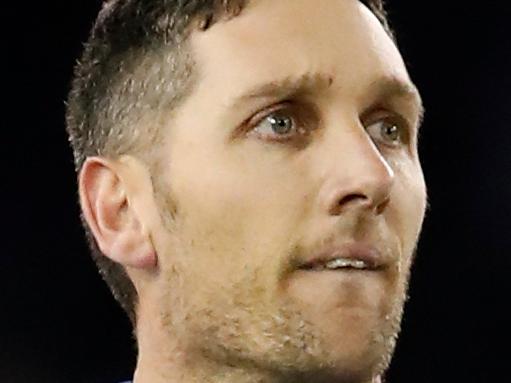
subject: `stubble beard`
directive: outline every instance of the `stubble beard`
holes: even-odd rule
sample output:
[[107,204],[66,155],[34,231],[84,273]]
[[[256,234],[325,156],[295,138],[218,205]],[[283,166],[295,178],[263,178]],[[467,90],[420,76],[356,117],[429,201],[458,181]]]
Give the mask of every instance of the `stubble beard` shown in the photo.
[[171,268],[163,270],[164,276],[160,299],[161,315],[160,322],[170,343],[176,347],[169,348],[169,359],[175,359],[172,353],[178,350],[184,354],[192,381],[200,382],[275,383],[361,383],[366,381],[361,375],[382,376],[389,367],[401,326],[402,315],[407,295],[410,267],[406,267],[399,276],[398,286],[382,325],[370,334],[369,343],[374,349],[367,352],[373,357],[368,367],[370,371],[355,371],[349,366],[339,366],[339,360],[329,350],[325,344],[322,331],[306,320],[302,311],[291,299],[273,295],[273,299],[261,299],[261,291],[268,292],[267,281],[260,277],[269,271],[261,267],[241,273],[233,280],[220,287],[211,285],[210,294],[198,296],[195,286],[202,284],[201,276],[195,274],[188,260],[194,257],[189,245],[180,235],[178,211],[173,204],[173,214],[165,217],[164,225],[175,241],[170,251],[176,261]]
[[[201,279],[183,265],[175,265],[172,269],[166,271],[161,321],[167,336],[178,343],[190,362],[189,368],[193,370],[197,381],[208,382],[309,382],[328,382],[361,383],[361,371],[352,371],[351,366],[339,366],[339,361],[323,342],[324,336],[321,331],[305,319],[299,308],[290,299],[261,300],[261,290],[268,289],[257,277],[265,270],[256,270],[239,277],[236,282],[221,287],[207,295],[196,297],[197,291],[194,287],[201,283]],[[371,334],[369,355],[377,357],[371,362],[371,376],[383,375],[389,366],[399,332],[408,282],[404,282],[391,304],[391,309],[381,326]],[[344,375],[338,371],[345,371]]]

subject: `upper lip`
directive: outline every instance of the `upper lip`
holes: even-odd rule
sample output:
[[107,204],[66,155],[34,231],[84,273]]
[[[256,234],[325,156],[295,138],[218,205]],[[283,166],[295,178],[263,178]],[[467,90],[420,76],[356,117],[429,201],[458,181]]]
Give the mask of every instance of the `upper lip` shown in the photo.
[[313,269],[337,258],[342,258],[362,261],[367,265],[367,269],[372,270],[384,269],[389,264],[389,260],[385,256],[378,248],[369,244],[361,243],[349,243],[347,244],[335,244],[324,247],[307,259],[300,265],[300,269]]

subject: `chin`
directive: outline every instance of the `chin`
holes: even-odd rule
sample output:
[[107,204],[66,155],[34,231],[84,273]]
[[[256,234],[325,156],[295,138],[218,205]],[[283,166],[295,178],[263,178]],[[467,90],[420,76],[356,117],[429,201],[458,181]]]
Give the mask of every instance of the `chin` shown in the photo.
[[338,376],[338,380],[332,380],[332,382],[370,382],[371,378],[382,373],[388,366],[395,343],[393,337],[389,338],[367,336],[366,338],[357,340],[353,338],[351,339],[357,343],[339,342],[338,346],[331,348],[330,360],[326,367],[326,372],[330,375]]
[[373,377],[383,374],[389,366],[395,347],[400,328],[401,310],[394,306],[394,310],[379,312],[351,309],[353,310],[339,310],[333,318],[319,317],[313,325],[317,328],[321,328],[320,340],[316,354],[319,358],[315,361],[316,369],[312,368],[308,375],[318,375],[318,380],[303,380],[307,382],[335,382],[350,383],[371,382]]
[[[374,377],[383,375],[389,364],[394,349],[396,336],[395,330],[387,326],[387,322],[381,323],[376,323],[359,318],[358,323],[344,319],[343,324],[326,331],[315,331],[317,337],[315,342],[309,343],[307,348],[296,354],[295,358],[288,364],[289,370],[284,372],[285,378],[282,382],[317,383],[363,383],[372,382]],[[280,367],[286,364],[281,362]]]
[[367,383],[372,382],[374,377],[380,375],[380,367],[379,358],[372,361],[367,359],[355,360],[352,358],[345,360],[339,358],[324,364],[320,364],[315,367],[307,368],[302,371],[294,372],[288,375],[284,381],[286,382],[315,383]]

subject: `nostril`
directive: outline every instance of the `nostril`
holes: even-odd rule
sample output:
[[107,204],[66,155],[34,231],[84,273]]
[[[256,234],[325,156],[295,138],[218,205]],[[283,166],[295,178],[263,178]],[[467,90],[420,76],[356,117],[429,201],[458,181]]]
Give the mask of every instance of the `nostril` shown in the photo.
[[339,214],[346,209],[350,205],[358,204],[362,204],[368,201],[368,199],[366,195],[353,193],[345,196],[341,199],[335,204],[332,207],[329,213],[335,215]]
[[384,212],[390,201],[389,196],[377,204],[373,202],[369,197],[364,194],[351,193],[345,196],[332,206],[330,210],[330,214],[334,215],[338,215],[347,210],[354,209],[363,208],[361,209],[369,208],[375,212],[378,216]]
[[390,202],[390,198],[388,196],[386,199],[379,204],[376,208],[376,214],[378,215],[382,214],[385,209],[389,203]]
[[361,194],[350,194],[341,199],[342,200],[338,202],[340,206],[348,204],[352,201],[355,200],[366,200],[367,198],[367,197]]

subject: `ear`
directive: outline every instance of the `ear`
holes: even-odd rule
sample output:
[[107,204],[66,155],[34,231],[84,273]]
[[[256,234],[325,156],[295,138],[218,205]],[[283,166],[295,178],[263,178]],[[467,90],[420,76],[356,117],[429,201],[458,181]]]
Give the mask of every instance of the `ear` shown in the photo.
[[[129,167],[129,161],[116,161],[99,157],[88,157],[79,173],[79,191],[81,208],[85,219],[89,226],[102,253],[112,260],[129,268],[144,269],[151,269],[156,267],[157,263],[156,251],[152,242],[149,230],[150,225],[149,218],[142,213],[149,197],[144,195],[145,189],[140,184],[147,180],[137,179],[141,169]],[[137,188],[133,187],[139,183]]]

